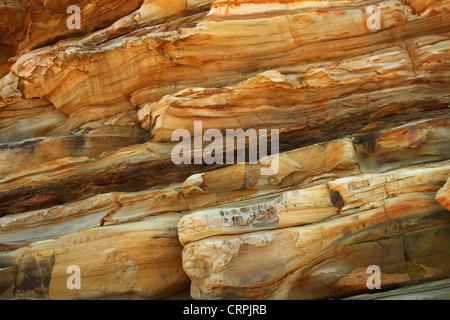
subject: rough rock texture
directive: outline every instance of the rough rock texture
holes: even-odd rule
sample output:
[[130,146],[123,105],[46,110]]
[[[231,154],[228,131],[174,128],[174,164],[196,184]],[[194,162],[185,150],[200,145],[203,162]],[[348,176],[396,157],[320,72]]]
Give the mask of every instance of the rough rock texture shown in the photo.
[[[379,1],[225,0],[54,1],[0,1],[0,113],[0,299],[159,299],[175,297],[189,289],[193,299],[450,299],[450,0]],[[258,142],[251,137],[237,145],[214,141],[216,159],[225,159],[225,153],[247,152],[244,161],[195,162],[202,151],[211,150],[206,134],[215,131],[215,136],[239,129],[260,133],[268,129],[267,141],[271,146],[279,142],[278,154],[261,156]],[[171,137],[176,129],[185,129],[196,148],[188,157],[193,163],[175,164],[171,154],[178,142]],[[68,5],[80,7],[81,29],[67,29]],[[380,10],[380,29],[370,29],[368,7],[376,4]],[[380,288],[369,287],[369,266],[380,267]],[[81,288],[70,288],[71,266],[79,266]],[[267,160],[277,161],[279,169],[266,176]],[[250,158],[263,158],[255,164]],[[194,125],[201,121],[201,132]]]

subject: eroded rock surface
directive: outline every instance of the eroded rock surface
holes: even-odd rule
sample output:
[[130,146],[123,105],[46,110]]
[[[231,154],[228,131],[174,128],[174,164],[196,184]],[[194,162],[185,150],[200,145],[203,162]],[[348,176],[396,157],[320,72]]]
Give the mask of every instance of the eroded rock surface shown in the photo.
[[[189,289],[193,299],[449,299],[450,266],[450,0],[368,1],[239,0],[23,1],[0,2],[0,28],[5,35],[0,42],[0,299],[158,299],[175,297]],[[232,129],[250,138],[237,145],[214,141],[215,153],[247,153],[243,161],[195,161],[210,148],[207,132],[223,137]],[[180,141],[172,136],[180,128],[198,148],[187,156],[193,161],[175,164],[172,152]],[[261,156],[258,142],[250,137],[253,132],[269,132],[266,143],[277,146],[276,154]],[[81,29],[68,29],[69,5],[80,7]],[[367,7],[375,5],[380,9],[380,27],[371,29]],[[368,267],[379,266],[380,288],[370,288]],[[73,265],[80,270],[81,287],[73,289],[70,284]],[[277,162],[277,170],[267,174],[267,158]],[[200,132],[194,124],[202,123]]]

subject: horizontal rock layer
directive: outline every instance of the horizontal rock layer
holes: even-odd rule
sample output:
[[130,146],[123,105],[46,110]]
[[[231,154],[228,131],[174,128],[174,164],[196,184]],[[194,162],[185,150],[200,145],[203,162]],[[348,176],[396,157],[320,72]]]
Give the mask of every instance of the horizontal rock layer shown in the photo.
[[[35,243],[21,250],[14,267],[16,274],[12,277],[10,282],[3,285],[2,289],[14,288],[14,297],[30,297],[54,299],[92,299],[108,297],[113,298],[161,298],[184,289],[188,284],[188,278],[181,268],[180,255],[180,244],[176,238],[176,225],[180,216],[167,215],[160,218],[129,224],[119,227],[108,227],[87,230],[62,237],[57,240]],[[82,281],[80,290],[68,290],[66,285],[68,276],[67,268],[72,265],[77,265],[82,271]]]
[[[235,209],[204,213],[200,212],[184,217],[180,223],[182,236],[185,221],[190,223],[196,236],[205,238],[187,245],[183,252],[184,268],[193,282],[192,293],[196,298],[248,298],[299,299],[326,298],[330,296],[354,294],[367,288],[364,279],[367,267],[371,265],[383,266],[382,282],[384,287],[413,283],[423,277],[433,279],[449,276],[448,242],[449,236],[448,214],[434,199],[435,193],[448,177],[450,168],[447,163],[437,168],[402,169],[381,175],[366,175],[339,179],[327,184],[328,190],[319,195],[319,199],[326,199],[327,191],[332,191],[328,205],[321,203],[323,213],[317,210],[309,216],[305,215],[312,204],[320,206],[318,201],[302,202],[320,192],[318,188],[304,189],[305,196],[297,191],[285,194],[264,208],[240,207]],[[333,201],[339,207],[334,211]]]
[[[10,1],[0,5],[0,28],[6,31],[0,45],[0,299],[156,299],[176,297],[190,288],[190,297],[197,299],[447,299],[450,258],[449,182],[450,170],[450,2],[446,0],[382,1],[277,1],[177,0],[97,1]],[[175,164],[172,154],[180,141],[172,135],[179,129],[188,134],[192,149],[185,164]],[[232,129],[250,137],[238,144],[207,140],[210,131],[224,138]],[[68,5],[80,7],[81,29],[67,29]],[[381,28],[369,29],[367,7],[375,5],[380,9]],[[381,289],[369,289],[369,266],[379,266]],[[259,137],[268,129],[267,145],[279,147],[262,156],[259,141],[250,136]],[[72,265],[80,268],[80,289],[70,287]],[[209,163],[201,156],[214,149],[217,162]],[[225,161],[228,154],[235,155],[232,163]],[[236,157],[245,152],[244,162]]]

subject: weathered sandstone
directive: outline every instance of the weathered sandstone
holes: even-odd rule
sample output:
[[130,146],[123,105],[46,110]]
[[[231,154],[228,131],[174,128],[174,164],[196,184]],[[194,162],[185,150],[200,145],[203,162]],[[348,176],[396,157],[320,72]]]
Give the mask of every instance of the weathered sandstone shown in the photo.
[[[375,1],[233,0],[90,0],[58,1],[16,0],[0,2],[0,253],[0,299],[168,299],[183,297],[206,299],[449,299],[450,259],[450,0]],[[189,135],[191,163],[175,164],[173,152],[180,142],[173,135],[179,128]],[[69,5],[80,7],[81,29],[68,29]],[[380,289],[369,287],[369,268],[379,267]],[[372,4],[380,8],[380,29],[370,27]],[[231,144],[216,137],[241,130],[239,143]],[[71,270],[80,270],[80,288],[70,287]],[[206,151],[222,161],[230,153],[234,161],[206,162]],[[265,131],[269,153],[258,151]]]
[[[252,216],[257,220],[259,212],[233,212],[225,210],[208,214],[212,218],[210,225],[207,212],[201,215],[198,223],[195,213],[182,219],[190,222],[194,231],[198,224],[200,231],[206,229],[201,219],[206,215],[208,232],[200,233],[205,238],[187,245],[183,252],[184,268],[192,281],[191,294],[196,298],[238,298],[305,299],[335,297],[356,294],[366,289],[366,268],[371,265],[383,266],[382,282],[384,287],[412,283],[423,277],[431,280],[448,277],[450,273],[448,251],[449,230],[448,215],[432,197],[450,174],[448,162],[437,168],[402,170],[382,175],[366,175],[341,179],[328,183],[328,188],[339,195],[339,212],[321,217],[314,217],[307,220],[301,213],[298,223],[295,218],[296,211],[302,211],[301,194],[298,198],[297,210],[295,201],[297,194],[285,195],[295,210],[273,210],[271,222],[258,224],[245,217]],[[276,205],[286,208],[282,198],[276,200]],[[263,231],[267,227],[275,230]]]
[[[118,227],[114,226],[93,229],[71,234],[59,239],[35,243],[21,250],[21,254],[16,269],[15,283],[10,283],[14,288],[15,297],[29,297],[56,299],[136,298],[162,298],[182,290],[188,286],[188,279],[181,267],[179,251],[180,245],[176,238],[176,224],[180,218],[176,215],[164,215],[157,219],[151,219]],[[81,290],[69,290],[66,284],[68,276],[67,268],[72,265],[78,265],[82,272]]]

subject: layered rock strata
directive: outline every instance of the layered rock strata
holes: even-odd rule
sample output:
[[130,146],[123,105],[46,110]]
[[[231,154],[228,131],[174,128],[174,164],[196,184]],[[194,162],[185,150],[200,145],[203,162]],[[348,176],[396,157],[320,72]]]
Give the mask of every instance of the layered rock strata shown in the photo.
[[[6,35],[0,42],[0,299],[163,299],[190,290],[189,299],[448,299],[450,271],[450,70],[450,1],[415,0],[411,1],[254,1],[240,0],[40,1],[8,1],[0,5],[0,27]],[[231,130],[278,131],[278,135],[267,135],[268,144],[278,144],[277,169],[268,176],[262,173],[267,164],[249,162],[259,144],[250,138],[240,145],[215,142],[221,152],[248,155],[242,163],[174,163],[172,152],[180,141],[172,138],[178,128],[187,131],[193,144],[200,140],[200,148],[187,155],[194,160],[210,145],[203,135],[212,130],[224,136]],[[81,29],[67,29],[69,5],[80,7]],[[380,288],[370,288],[370,266],[379,267]],[[379,8],[380,28],[370,28],[370,6]],[[80,269],[80,288],[70,287],[72,266]],[[201,122],[201,131],[194,129]]]

